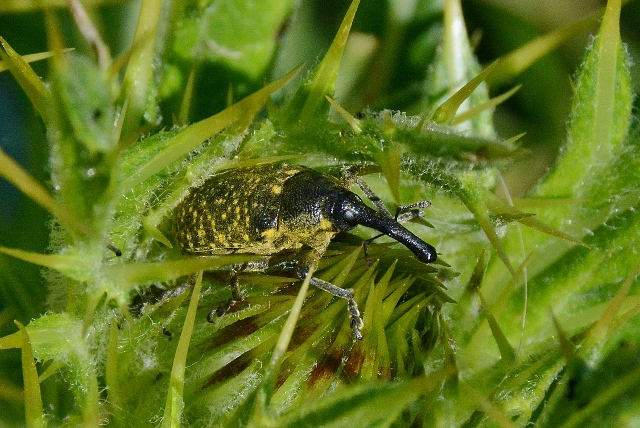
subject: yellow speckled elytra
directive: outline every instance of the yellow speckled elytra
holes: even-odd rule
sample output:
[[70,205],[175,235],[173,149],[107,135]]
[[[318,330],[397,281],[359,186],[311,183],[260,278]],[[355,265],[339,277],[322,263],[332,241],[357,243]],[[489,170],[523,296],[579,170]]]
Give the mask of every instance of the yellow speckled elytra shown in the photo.
[[[267,164],[229,170],[214,175],[189,193],[175,209],[173,221],[174,236],[183,253],[195,255],[242,253],[269,255],[292,249],[309,248],[298,261],[297,276],[302,279],[325,252],[331,240],[337,233],[350,230],[359,225],[370,227],[399,241],[412,251],[421,262],[430,263],[436,260],[436,249],[407,230],[393,217],[382,203],[362,181],[355,180],[379,211],[370,208],[355,194],[349,190],[349,184],[303,166],[283,164]],[[336,296],[347,299],[354,336],[360,340],[362,324],[352,290],[344,289],[317,278],[311,278],[312,284]],[[406,209],[429,206],[428,201],[399,208],[399,212]]]

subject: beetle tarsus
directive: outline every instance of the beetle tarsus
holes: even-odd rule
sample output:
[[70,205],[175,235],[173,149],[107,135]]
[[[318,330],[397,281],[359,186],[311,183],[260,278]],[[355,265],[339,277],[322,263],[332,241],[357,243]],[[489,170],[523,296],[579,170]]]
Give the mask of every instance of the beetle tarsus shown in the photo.
[[364,324],[360,317],[360,313],[358,309],[357,304],[353,298],[348,300],[348,307],[351,317],[350,325],[352,329],[354,336],[357,340],[362,340],[363,337],[360,331]]
[[367,263],[367,266],[370,267],[373,265],[373,259],[370,255],[368,251],[369,249],[369,245],[375,240],[385,235],[383,234],[379,234],[375,236],[364,241],[363,242],[363,248],[365,259]]
[[122,255],[122,251],[117,247],[111,244],[106,245],[106,247],[111,251],[118,257],[121,257]]
[[207,320],[209,323],[213,323],[216,317],[220,317],[226,313],[237,303],[244,300],[244,297],[240,291],[238,278],[237,277],[237,271],[233,268],[231,272],[230,283],[232,291],[232,298],[227,302],[226,306],[221,306],[214,309],[207,315]]
[[395,217],[394,217],[397,222],[402,223],[410,220],[416,217],[420,217],[424,215],[424,213],[421,209],[430,207],[432,205],[431,201],[427,200],[423,200],[412,204],[399,206],[397,207]]

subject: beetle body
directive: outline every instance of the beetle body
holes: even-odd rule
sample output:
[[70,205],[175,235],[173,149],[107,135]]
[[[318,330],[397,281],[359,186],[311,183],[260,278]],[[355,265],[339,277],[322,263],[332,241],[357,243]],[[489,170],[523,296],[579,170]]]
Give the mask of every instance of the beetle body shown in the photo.
[[183,253],[192,254],[225,254],[237,252],[267,255],[298,246],[278,224],[284,183],[301,171],[298,167],[271,164],[262,166],[234,169],[212,176],[199,187],[193,190],[183,199],[174,212],[173,233]]
[[[174,210],[173,227],[174,236],[183,253],[195,255],[246,253],[265,255],[275,254],[285,250],[295,250],[306,246],[312,250],[299,261],[298,276],[304,278],[309,270],[325,252],[331,240],[337,233],[350,230],[359,225],[370,227],[397,240],[413,251],[417,258],[427,264],[436,260],[436,249],[414,235],[396,221],[386,210],[379,212],[366,205],[349,187],[346,183],[303,166],[283,164],[267,164],[235,169],[213,175],[200,186],[192,190]],[[362,324],[351,290],[345,290],[313,277],[310,283],[335,295],[349,300],[349,309],[352,317],[351,325],[357,338],[362,338],[358,329]],[[374,195],[369,189],[362,188],[369,195]]]

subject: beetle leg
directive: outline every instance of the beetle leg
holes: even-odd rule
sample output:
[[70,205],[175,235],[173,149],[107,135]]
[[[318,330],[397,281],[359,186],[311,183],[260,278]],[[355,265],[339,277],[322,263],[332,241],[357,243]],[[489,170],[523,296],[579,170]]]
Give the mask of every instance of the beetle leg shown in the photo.
[[366,262],[369,267],[373,264],[373,260],[371,256],[369,255],[368,250],[370,244],[375,240],[385,235],[381,233],[375,236],[364,241],[363,242],[363,248]]
[[117,247],[111,244],[106,245],[106,247],[114,253],[117,257],[121,257],[122,255],[122,251]]
[[431,201],[426,200],[407,205],[399,206],[398,205],[395,216],[395,220],[400,223],[408,221],[416,217],[421,217],[425,214],[420,208],[427,208],[432,205]]
[[389,218],[393,218],[390,212],[384,203],[371,189],[360,177],[356,177],[355,182],[362,191],[367,197],[371,201],[381,214]]
[[426,208],[432,205],[431,201],[426,200],[411,204],[398,206],[394,217],[383,202],[361,178],[357,176],[353,177],[354,178],[349,177],[352,181],[356,183],[367,197],[374,205],[382,215],[390,218],[394,218],[397,222],[402,223],[418,216],[422,216],[421,208]]
[[347,300],[347,305],[350,316],[350,325],[352,329],[354,337],[361,341],[363,337],[360,330],[363,326],[363,322],[360,316],[357,304],[354,299],[354,293],[352,289],[344,289],[336,286],[326,281],[313,277],[309,280],[311,284],[337,297],[343,298]]
[[[354,337],[360,341],[363,337],[360,330],[363,326],[363,322],[360,316],[357,304],[354,299],[354,293],[352,289],[344,289],[328,282],[311,276],[310,283],[316,287],[333,295],[347,300],[347,305],[350,316],[350,325],[352,329]],[[314,265],[318,258],[319,258],[316,251],[314,249],[308,257],[303,257],[303,261],[306,261],[297,270],[297,276],[301,279],[305,279],[312,265]]]
[[226,313],[238,302],[244,300],[244,297],[240,291],[239,286],[239,282],[237,276],[238,271],[236,266],[233,266],[231,271],[230,278],[230,283],[232,291],[232,298],[228,301],[226,306],[221,306],[217,308],[212,310],[207,316],[207,322],[213,323],[215,319],[214,316],[220,317]]

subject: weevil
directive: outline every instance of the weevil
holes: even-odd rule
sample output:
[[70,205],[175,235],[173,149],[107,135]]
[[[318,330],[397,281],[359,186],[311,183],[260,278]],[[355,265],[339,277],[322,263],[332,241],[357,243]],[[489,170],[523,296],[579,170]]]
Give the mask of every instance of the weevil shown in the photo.
[[[399,223],[397,213],[395,218],[361,179],[341,180],[300,165],[276,164],[266,164],[228,170],[213,175],[188,193],[175,209],[173,220],[173,234],[182,252],[191,255],[206,255],[240,253],[263,255],[273,255],[286,250],[302,250],[296,270],[297,276],[303,280],[323,255],[332,239],[337,233],[351,230],[360,225],[374,229],[402,243],[423,263],[433,263],[437,257],[435,248],[412,233]],[[360,330],[363,324],[351,289],[344,289],[312,276],[311,284],[336,296],[347,300],[351,327],[356,338],[363,339]],[[350,188],[354,181],[378,209],[369,208]],[[399,208],[398,212],[412,208],[429,206],[428,202]],[[209,315],[210,321],[214,312],[220,314],[225,311],[218,308]],[[234,291],[234,299],[238,298]]]

